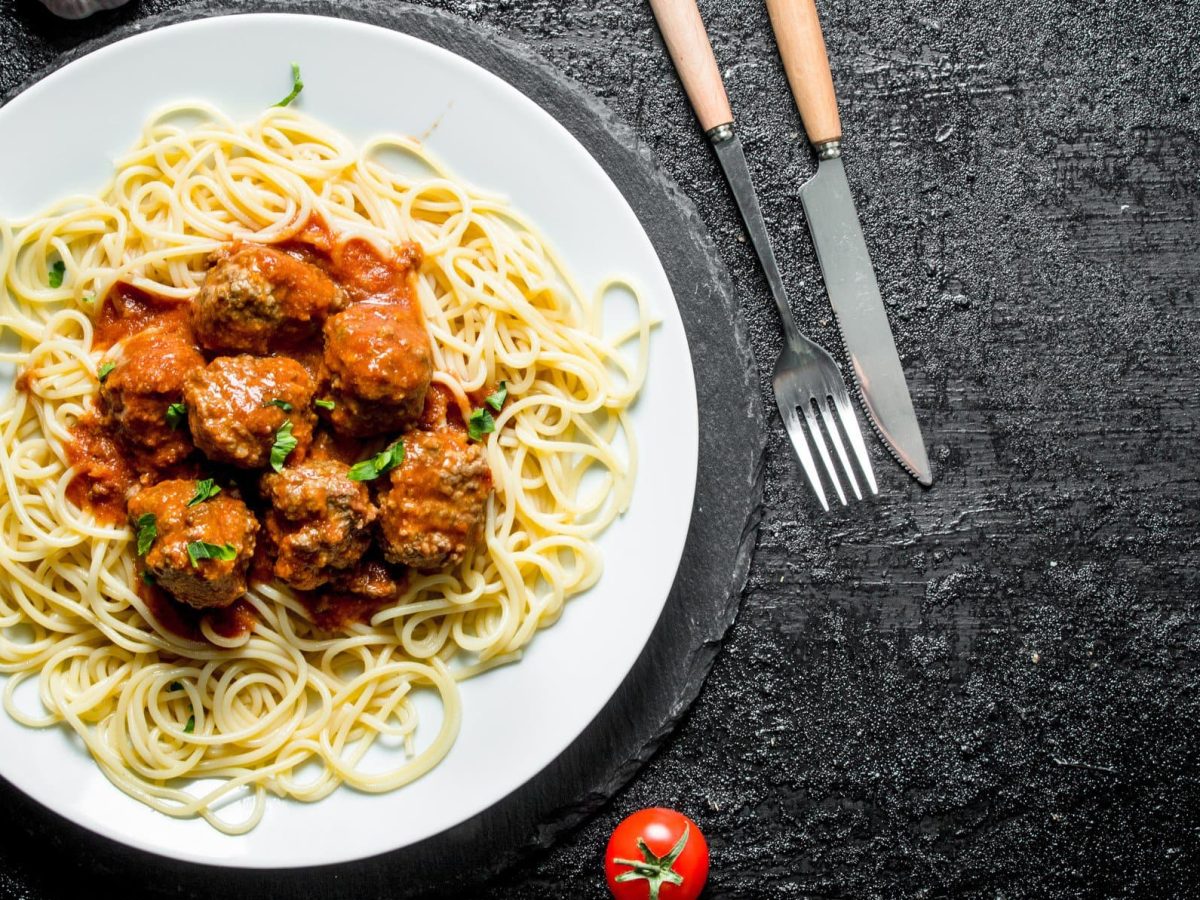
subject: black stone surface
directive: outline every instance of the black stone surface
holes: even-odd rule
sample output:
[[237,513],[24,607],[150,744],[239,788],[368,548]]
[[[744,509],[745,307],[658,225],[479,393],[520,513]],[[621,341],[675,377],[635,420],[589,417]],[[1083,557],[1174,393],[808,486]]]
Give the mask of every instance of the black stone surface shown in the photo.
[[[714,851],[709,897],[1191,897],[1200,882],[1200,626],[1200,387],[1198,383],[1200,254],[1200,6],[1190,0],[1125,5],[1097,0],[893,0],[821,0],[847,134],[847,164],[934,464],[936,486],[924,493],[875,450],[880,498],[823,516],[806,493],[773,413],[767,425],[765,515],[740,616],[696,705],[646,768],[592,819],[471,896],[495,898],[605,897],[598,873],[606,834],[625,813],[650,803],[678,806],[702,823]],[[767,293],[713,159],[701,142],[645,4],[632,0],[458,0],[440,6],[527,45],[608,104],[696,205],[735,281],[754,344],[762,395],[779,340]],[[756,0],[701,1],[799,320],[814,337],[837,344],[795,191],[812,169],[762,7]],[[89,36],[175,4],[148,1],[79,27],[52,23],[30,2],[3,2],[1,89]],[[74,846],[48,831],[30,841],[16,822],[2,826],[0,894],[62,896],[64,881],[23,860],[43,840],[61,869],[77,866]],[[346,896],[381,896],[379,886],[348,870],[340,884]],[[161,891],[200,897],[206,886],[170,884]]]

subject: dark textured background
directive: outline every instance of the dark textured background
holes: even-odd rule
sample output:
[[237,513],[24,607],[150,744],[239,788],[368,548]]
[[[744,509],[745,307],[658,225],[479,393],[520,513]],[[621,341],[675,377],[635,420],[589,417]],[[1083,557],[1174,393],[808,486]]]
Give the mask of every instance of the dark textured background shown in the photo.
[[[740,617],[699,700],[678,731],[636,779],[592,820],[497,881],[487,898],[602,897],[600,857],[608,829],[634,807],[666,803],[691,813],[707,831],[714,853],[710,897],[944,897],[1196,896],[1200,872],[1200,462],[1200,312],[1200,4],[1190,0],[1135,4],[1070,0],[826,0],[820,5],[847,128],[847,164],[933,460],[936,486],[924,493],[877,453],[878,500],[821,516],[802,484],[774,415],[769,425],[765,517]],[[437,5],[530,46],[622,116],[698,207],[735,282],[755,343],[763,392],[779,340],[766,289],[714,161],[699,137],[645,4],[636,0],[458,0]],[[758,0],[701,2],[800,322],[817,338],[837,344],[795,191],[813,169]],[[148,0],[75,26],[49,19],[34,2],[1,0],[0,95],[72,46],[131,18],[172,8],[172,1]],[[0,874],[0,893],[41,896],[50,882],[27,870]]]

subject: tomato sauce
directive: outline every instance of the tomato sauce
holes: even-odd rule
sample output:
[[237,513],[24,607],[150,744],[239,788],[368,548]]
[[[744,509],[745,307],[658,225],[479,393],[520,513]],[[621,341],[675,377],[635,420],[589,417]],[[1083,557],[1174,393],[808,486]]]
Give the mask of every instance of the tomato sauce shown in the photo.
[[307,610],[313,622],[319,629],[330,632],[344,630],[350,625],[358,623],[368,623],[374,614],[394,601],[394,599],[375,599],[352,594],[344,594],[325,592],[302,592],[296,591],[296,595]]
[[78,470],[67,487],[67,498],[79,508],[90,510],[99,521],[108,524],[121,524],[126,518],[126,500],[138,483],[138,475],[131,461],[122,450],[111,430],[99,421],[94,411],[79,420],[72,429],[72,439],[66,446],[68,462]]
[[166,592],[155,586],[141,582],[136,592],[146,605],[149,613],[164,630],[180,638],[195,642],[207,642],[201,625],[206,622],[213,632],[226,639],[233,640],[241,637],[252,631],[257,620],[247,602],[240,599],[227,608],[199,610],[173,600]]
[[101,350],[108,349],[120,341],[152,326],[171,326],[188,329],[188,301],[176,301],[158,297],[127,284],[117,283],[105,297],[94,325],[94,348]]

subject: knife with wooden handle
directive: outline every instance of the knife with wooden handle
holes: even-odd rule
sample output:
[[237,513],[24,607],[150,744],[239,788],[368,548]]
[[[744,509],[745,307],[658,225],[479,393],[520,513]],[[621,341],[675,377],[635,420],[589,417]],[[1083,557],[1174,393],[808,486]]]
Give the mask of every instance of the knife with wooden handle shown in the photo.
[[925,487],[933,483],[930,465],[844,169],[841,144],[842,130],[827,53],[814,0],[765,0],[787,76],[808,137],[820,159],[817,174],[801,187],[800,194],[815,248],[863,406],[878,435],[903,467]]

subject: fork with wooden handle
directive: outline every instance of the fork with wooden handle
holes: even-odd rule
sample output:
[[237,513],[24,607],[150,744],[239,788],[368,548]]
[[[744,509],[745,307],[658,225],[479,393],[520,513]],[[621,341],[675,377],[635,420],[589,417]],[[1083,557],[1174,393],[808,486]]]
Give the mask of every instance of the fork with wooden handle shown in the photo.
[[773,384],[776,401],[786,429],[808,481],[824,509],[828,510],[828,501],[810,445],[815,448],[826,475],[843,505],[847,498],[824,436],[831,440],[845,477],[857,499],[863,498],[839,428],[840,423],[871,492],[877,493],[876,481],[861,432],[839,367],[825,350],[800,332],[794,321],[741,146],[733,126],[733,117],[720,73],[695,0],[649,0],[698,121],[709,138],[728,181],[775,300],[783,326],[785,345],[775,365]]

